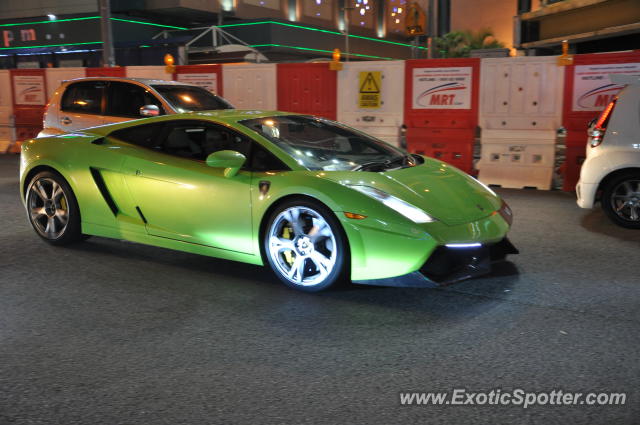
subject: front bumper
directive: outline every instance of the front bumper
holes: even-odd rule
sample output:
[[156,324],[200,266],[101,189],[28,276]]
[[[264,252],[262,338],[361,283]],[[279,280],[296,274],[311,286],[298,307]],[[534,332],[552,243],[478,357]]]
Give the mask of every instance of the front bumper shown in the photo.
[[480,244],[480,246],[462,247],[439,246],[422,266],[419,271],[396,277],[380,279],[358,280],[352,282],[359,284],[379,286],[406,287],[418,287],[431,288],[448,285],[460,281],[490,273],[493,263],[505,260],[506,255],[520,253],[506,237],[499,242],[492,244]]

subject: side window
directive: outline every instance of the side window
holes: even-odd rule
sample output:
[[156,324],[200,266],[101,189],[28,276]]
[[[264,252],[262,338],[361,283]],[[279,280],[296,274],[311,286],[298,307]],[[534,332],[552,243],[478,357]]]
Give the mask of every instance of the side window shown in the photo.
[[61,103],[61,107],[62,111],[92,114],[101,114],[103,93],[106,85],[103,81],[88,81],[70,84],[65,91]]
[[278,171],[289,170],[291,169],[273,154],[256,142],[253,142],[251,149],[251,157],[247,168],[253,171],[261,172],[268,171]]
[[113,137],[128,143],[151,149],[160,150],[162,149],[161,136],[160,138],[165,123],[155,123],[153,124],[144,124],[126,128],[112,132],[109,136]]
[[235,150],[249,157],[250,149],[250,139],[224,127],[199,121],[178,121],[169,124],[166,133],[166,137],[163,144],[163,151],[168,154],[181,157],[203,161],[212,153],[222,150]]
[[109,83],[107,102],[107,108],[106,115],[113,116],[136,118],[142,118],[139,111],[142,106],[149,105],[157,105],[160,109],[160,114],[164,113],[162,107],[161,102],[148,90],[143,87],[133,84],[114,81]]

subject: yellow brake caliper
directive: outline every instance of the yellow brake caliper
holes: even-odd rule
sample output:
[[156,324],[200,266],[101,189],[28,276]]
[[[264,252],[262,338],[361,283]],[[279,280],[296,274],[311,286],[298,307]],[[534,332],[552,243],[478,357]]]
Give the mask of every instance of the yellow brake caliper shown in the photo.
[[[289,265],[291,267],[294,261],[291,251],[285,251],[284,254],[285,259]],[[286,239],[291,239],[291,232],[289,227],[284,227],[282,237]]]

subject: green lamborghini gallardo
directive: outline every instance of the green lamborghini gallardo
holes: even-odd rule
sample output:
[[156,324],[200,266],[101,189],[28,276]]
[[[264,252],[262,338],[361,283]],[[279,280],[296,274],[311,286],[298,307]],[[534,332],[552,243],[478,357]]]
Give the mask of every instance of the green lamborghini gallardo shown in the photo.
[[54,245],[62,245],[80,241],[90,235],[120,239],[258,265],[268,264],[278,278],[293,288],[317,292],[345,279],[361,284],[433,287],[489,272],[491,263],[517,251],[506,238],[513,217],[510,208],[489,188],[454,167],[437,160],[408,153],[344,125],[318,117],[271,111],[229,110],[170,115],[91,128],[75,133],[30,140],[22,144],[21,168],[21,192],[30,224],[41,238]]

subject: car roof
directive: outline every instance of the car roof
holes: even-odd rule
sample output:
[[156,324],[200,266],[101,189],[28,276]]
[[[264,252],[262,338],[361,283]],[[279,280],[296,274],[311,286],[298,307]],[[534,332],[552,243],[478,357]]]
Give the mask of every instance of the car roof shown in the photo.
[[84,81],[110,81],[131,82],[135,82],[140,83],[146,85],[159,85],[157,84],[165,85],[188,86],[195,86],[194,84],[190,84],[178,81],[157,79],[141,78],[119,77],[110,77],[107,76],[103,77],[87,77],[77,78],[64,81],[68,83]]

